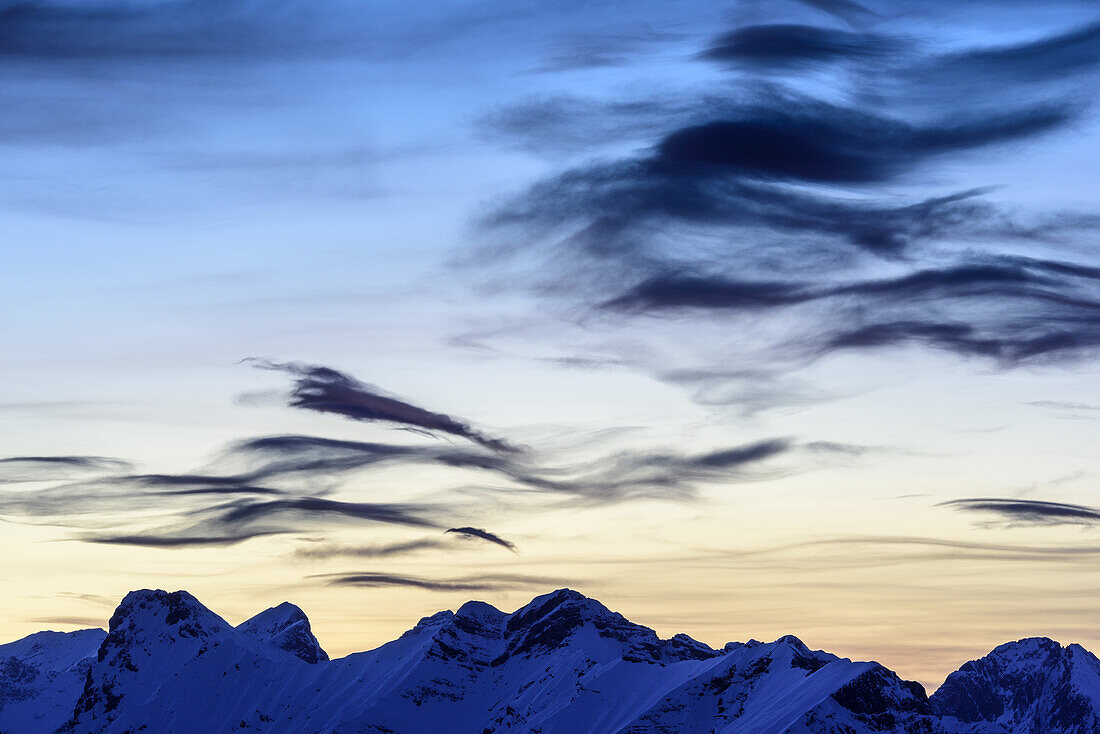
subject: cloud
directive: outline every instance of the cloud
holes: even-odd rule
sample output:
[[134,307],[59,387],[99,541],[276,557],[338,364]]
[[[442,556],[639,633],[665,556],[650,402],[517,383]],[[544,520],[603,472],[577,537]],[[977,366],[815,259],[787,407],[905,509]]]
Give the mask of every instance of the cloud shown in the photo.
[[[478,448],[469,450],[431,446],[406,446],[337,440],[311,436],[284,435],[254,438],[233,443],[216,463],[249,466],[243,471],[226,473],[120,474],[58,484],[31,491],[0,492],[0,515],[77,529],[74,539],[97,544],[173,549],[228,546],[267,536],[323,532],[327,529],[377,524],[401,528],[441,530],[456,536],[479,539],[516,551],[513,543],[486,529],[454,522],[472,512],[458,501],[364,502],[335,498],[351,474],[383,465],[432,465],[486,474],[496,480],[490,484],[457,479],[446,490],[453,499],[471,491],[516,499],[549,500],[549,506],[584,506],[652,499],[683,502],[695,500],[700,485],[754,481],[801,470],[798,454],[815,462],[821,453],[838,453],[826,441],[799,445],[787,439],[773,439],[696,453],[657,449],[622,451],[586,462],[568,462],[564,456],[537,457],[533,452],[499,454]],[[348,556],[384,557],[448,547],[438,539],[418,539],[383,545],[343,546],[323,545],[297,553],[304,558]]]
[[851,0],[796,0],[801,4],[824,12],[851,23],[860,20],[866,20],[868,16],[874,17],[878,14],[865,5]]
[[84,535],[81,539],[90,543],[169,548],[233,545],[253,538],[297,532],[309,532],[333,524],[381,524],[423,528],[441,528],[441,524],[429,516],[440,509],[420,504],[372,503],[342,501],[316,497],[295,497],[275,500],[238,500],[179,514],[176,524],[131,534],[95,533]]
[[502,538],[499,536],[483,529],[471,527],[460,527],[446,530],[445,533],[454,533],[467,538],[478,538],[501,546],[513,552],[517,552],[515,544]]
[[[535,182],[493,208],[481,221],[487,249],[463,261],[495,286],[528,291],[591,333],[629,334],[644,345],[629,354],[609,336],[611,359],[690,388],[701,401],[747,399],[757,408],[820,398],[786,378],[831,354],[914,347],[993,362],[998,368],[1086,359],[1100,347],[1100,262],[1078,242],[1100,228],[1096,213],[1027,211],[1001,203],[986,181],[966,181],[938,193],[929,186],[995,150],[1010,157],[1023,146],[1071,130],[1088,115],[1091,97],[1061,80],[1057,71],[1100,68],[1096,26],[1089,25],[1030,41],[948,51],[944,39],[922,37],[902,16],[882,17],[873,32],[804,24],[761,24],[734,28],[702,51],[703,60],[737,62],[736,77],[704,86],[598,103],[562,95],[497,113],[498,131],[545,152],[559,136],[565,151],[621,139],[638,145],[624,155],[623,145]],[[1008,78],[1026,74],[1031,63],[1039,66],[1028,86],[1003,94]],[[962,97],[972,101],[962,113],[943,101]],[[680,342],[662,355],[663,340]],[[575,129],[597,130],[587,141]]]
[[[663,138],[656,146],[655,164],[686,176],[718,171],[780,180],[837,183],[879,183],[892,180],[934,156],[1032,137],[1064,125],[1071,119],[1073,108],[1039,103],[1019,109],[1002,109],[998,115],[955,116],[928,124],[915,124],[858,109],[805,100],[789,107],[772,104],[749,110],[737,117],[679,129]],[[685,171],[684,166],[699,167]]]
[[977,561],[997,561],[1054,564],[1091,564],[1100,554],[1100,546],[1075,544],[1040,544],[992,543],[931,537],[882,535],[878,536],[850,536],[828,537],[781,545],[747,550],[714,550],[699,558],[745,564],[757,571],[769,567],[801,570],[819,569],[862,568],[909,563],[924,564],[931,562],[966,563]]
[[886,38],[871,34],[794,24],[766,24],[741,27],[714,40],[699,56],[708,60],[752,65],[807,66],[839,61],[872,59],[896,50],[898,44]]
[[41,617],[28,620],[37,624],[61,625],[66,626],[75,626],[83,628],[104,628],[107,624],[107,620],[101,618],[72,616],[62,616],[60,617]]
[[500,492],[543,494],[586,503],[620,502],[643,497],[680,500],[692,497],[694,483],[752,478],[758,472],[767,475],[766,462],[785,454],[793,454],[799,446],[786,439],[772,439],[701,453],[688,453],[658,449],[617,452],[593,461],[578,463],[561,456],[542,457],[536,452],[498,454],[415,446],[401,446],[333,440],[306,436],[276,436],[235,443],[233,451],[238,454],[274,454],[272,463],[245,476],[250,480],[278,468],[279,472],[349,470],[381,463],[430,464],[484,472],[507,481],[511,486],[495,487]]
[[1061,33],[1028,42],[961,51],[937,57],[916,71],[925,75],[935,75],[935,81],[945,84],[966,83],[975,79],[984,84],[1015,85],[1065,80],[1075,75],[1100,66],[1100,22],[1092,22]]
[[1094,525],[1100,523],[1100,509],[1080,505],[1032,500],[993,498],[968,498],[945,502],[938,505],[962,512],[981,513],[996,518],[984,523],[990,526],[1013,527],[1021,526]]
[[89,604],[95,606],[105,607],[113,609],[117,604],[117,598],[104,595],[81,592],[58,592],[55,596],[81,601]]
[[1047,408],[1055,410],[1074,411],[1088,411],[1086,412],[1100,411],[1100,405],[1068,401],[1040,400],[1042,401],[1031,401],[1024,404],[1035,407]]
[[[899,276],[828,285],[793,281],[755,281],[680,272],[656,274],[602,304],[607,309],[641,313],[667,311],[756,312],[781,309],[819,301],[819,328],[796,345],[804,355],[815,357],[834,351],[870,349],[915,342],[963,355],[993,358],[1006,365],[1041,357],[1056,358],[1067,352],[1074,354],[1100,345],[1100,268],[1027,258],[1001,256],[914,271]],[[930,320],[924,315],[951,308],[951,319]]]
[[999,213],[979,200],[980,189],[900,205],[886,204],[872,197],[834,197],[801,188],[803,184],[866,185],[900,181],[903,176],[942,157],[1027,138],[1062,127],[1072,118],[1072,106],[1044,102],[961,117],[956,113],[937,122],[916,124],[871,111],[809,99],[796,93],[761,92],[759,101],[714,109],[715,119],[679,128],[662,136],[646,156],[583,166],[536,184],[485,219],[488,228],[521,227],[540,235],[539,228],[551,228],[534,242],[545,246],[544,235],[564,227],[574,231],[563,243],[574,253],[594,259],[611,259],[627,264],[674,258],[672,252],[653,251],[646,246],[662,243],[658,233],[665,229],[722,226],[744,234],[760,226],[780,232],[815,234],[874,253],[895,254],[918,242],[991,228],[1010,234]]
[[351,43],[352,35],[347,27],[326,18],[325,13],[307,3],[281,3],[276,7],[239,0],[212,2],[205,0],[179,0],[147,3],[107,2],[74,3],[48,1],[7,3],[0,11],[0,56],[10,59],[85,61],[193,61],[197,59],[264,57],[276,58],[305,54],[331,54],[351,48],[337,42]]
[[316,497],[299,497],[299,498],[258,501],[238,501],[219,508],[218,522],[229,524],[254,521],[274,516],[323,516],[419,527],[438,527],[437,523],[425,518],[421,513],[425,510],[425,506],[380,503],[348,502]]
[[80,538],[85,542],[96,544],[172,549],[178,548],[221,547],[233,545],[256,538],[290,532],[292,530],[258,530],[219,535],[198,535],[174,529],[166,529],[159,533],[153,532],[114,535],[110,534],[87,535]]
[[122,460],[98,456],[74,456],[37,456],[9,457],[0,459],[0,484],[57,480],[70,478],[75,475],[91,473],[116,472],[131,468],[130,464]]
[[290,395],[289,406],[320,412],[337,414],[359,421],[391,423],[403,428],[428,434],[443,433],[468,440],[494,452],[512,452],[520,450],[506,441],[486,435],[463,421],[444,414],[429,411],[386,394],[374,386],[362,383],[348,375],[328,367],[298,363],[280,363],[258,360],[250,360],[258,367],[286,372],[295,377],[295,386]]
[[388,557],[412,554],[428,550],[436,550],[454,548],[452,544],[434,539],[421,539],[410,541],[386,544],[351,546],[327,543],[323,543],[300,548],[293,553],[295,557],[306,559],[323,559],[341,557],[365,557],[369,558]]
[[479,132],[490,140],[503,143],[536,153],[559,156],[611,144],[621,145],[625,141],[643,140],[658,134],[668,127],[670,119],[690,120],[708,105],[683,104],[657,98],[631,100],[623,102],[588,99],[564,93],[522,101],[484,115],[479,122]]
[[332,586],[379,587],[406,587],[434,591],[482,591],[520,589],[560,584],[561,579],[513,574],[495,574],[477,575],[448,579],[431,579],[423,577],[372,572],[316,575],[312,578],[324,579],[326,584]]

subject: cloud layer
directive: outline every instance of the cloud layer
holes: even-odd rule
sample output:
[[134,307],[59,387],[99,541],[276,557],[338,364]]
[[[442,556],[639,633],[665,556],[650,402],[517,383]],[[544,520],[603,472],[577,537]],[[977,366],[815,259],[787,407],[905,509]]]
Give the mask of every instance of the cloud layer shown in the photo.
[[[52,479],[46,486],[0,492],[0,515],[27,522],[63,526],[77,530],[76,538],[89,543],[167,549],[228,546],[263,537],[294,534],[319,536],[323,542],[298,549],[299,558],[388,557],[453,547],[437,535],[375,545],[343,546],[322,540],[331,529],[379,526],[414,531],[430,530],[448,537],[476,540],[517,552],[516,544],[480,524],[487,507],[504,502],[534,502],[528,508],[597,506],[646,499],[683,502],[697,500],[700,486],[754,481],[813,468],[823,454],[850,455],[853,447],[825,442],[800,443],[790,439],[777,438],[697,452],[658,448],[612,451],[595,460],[579,461],[555,452],[517,451],[511,442],[486,436],[465,422],[394,399],[330,367],[279,364],[298,378],[289,405],[366,420],[390,423],[428,437],[457,436],[473,444],[460,447],[438,442],[405,444],[355,441],[307,435],[276,435],[246,439],[229,444],[209,467],[190,473],[133,473],[125,462],[84,456],[16,457],[0,461],[0,468],[15,467],[19,481]],[[363,497],[363,481],[371,471],[392,468],[434,467],[448,477],[430,500]],[[56,473],[56,468],[98,472],[84,479]],[[482,498],[480,504],[470,502],[471,493]]]
[[[578,146],[574,125],[596,131],[589,149],[603,152],[616,131],[641,145],[634,152],[588,160],[535,183],[485,216],[482,229],[496,247],[471,263],[493,280],[515,284],[584,318],[587,329],[614,331],[626,325],[643,341],[647,329],[678,335],[689,358],[699,329],[727,325],[729,334],[767,335],[747,346],[738,338],[677,369],[713,372],[715,355],[741,379],[766,384],[834,353],[914,347],[990,362],[1002,368],[1088,359],[1100,346],[1100,261],[1081,243],[1100,226],[1095,212],[1025,211],[999,201],[988,181],[973,181],[935,193],[929,183],[994,153],[1010,157],[1025,146],[1066,134],[1089,120],[1090,90],[1100,81],[1100,24],[1089,22],[1028,40],[954,47],[919,33],[885,12],[873,30],[803,22],[742,25],[731,29],[700,50],[696,62],[727,70],[728,80],[655,96],[597,102],[563,95],[501,111],[489,119],[497,131],[538,149]],[[661,378],[668,364],[612,354]],[[963,109],[946,100],[968,99]]]

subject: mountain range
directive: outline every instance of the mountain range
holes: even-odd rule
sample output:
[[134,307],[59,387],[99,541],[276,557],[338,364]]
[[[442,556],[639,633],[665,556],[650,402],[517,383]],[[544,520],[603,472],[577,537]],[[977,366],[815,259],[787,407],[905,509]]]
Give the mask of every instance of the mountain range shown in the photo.
[[1037,637],[1009,642],[954,672],[930,697],[921,686],[874,662],[857,662],[808,647],[792,635],[770,642],[732,642],[717,650],[682,634],[666,639],[574,591],[563,589],[538,597],[511,614],[477,600],[425,618],[395,640],[373,650],[329,660],[300,608],[286,602],[234,627],[184,591],[139,590],[126,595],[110,619],[109,631],[41,632],[0,647],[0,734],[69,734],[283,732],[290,734],[673,734],[1097,734],[1100,730],[1100,661],[1084,648]]

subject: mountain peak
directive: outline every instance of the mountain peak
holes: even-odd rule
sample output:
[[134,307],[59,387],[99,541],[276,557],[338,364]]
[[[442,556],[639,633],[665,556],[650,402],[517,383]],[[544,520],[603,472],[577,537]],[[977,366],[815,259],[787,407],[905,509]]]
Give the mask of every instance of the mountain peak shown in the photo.
[[109,622],[110,635],[127,625],[148,629],[151,624],[178,628],[180,636],[205,637],[230,627],[227,623],[208,609],[187,591],[168,592],[161,590],[142,589],[130,592],[117,607]]
[[500,637],[507,615],[488,603],[481,601],[470,601],[462,605],[456,612],[453,619],[456,626],[468,632],[493,637]]
[[1100,660],[1078,645],[1064,646],[1046,637],[1031,637],[1000,645],[984,657],[969,662],[950,675],[930,699],[934,711],[941,716],[951,716],[963,722],[996,721],[1008,731],[1048,731],[1039,722],[1057,722],[1066,726],[1052,731],[1082,734],[1100,731]]
[[322,648],[312,632],[310,623],[305,613],[297,606],[288,602],[283,602],[256,615],[237,627],[238,631],[290,653],[310,664],[327,661],[329,657]]
[[472,600],[465,603],[455,612],[456,616],[463,616],[479,618],[489,617],[504,616],[504,613],[485,601]]
[[612,614],[607,608],[597,601],[571,589],[563,588],[549,593],[535,597],[532,601],[512,614],[509,619],[507,627],[509,631],[513,631],[567,608],[574,610],[581,616],[600,616]]
[[1100,731],[1100,661],[1079,645],[1062,646],[1048,638],[1028,638],[1005,644],[954,673],[933,697],[877,663],[856,662],[810,648],[790,634],[771,642],[730,643],[718,651],[681,633],[666,640],[574,590],[562,589],[537,597],[510,615],[480,600],[427,617],[395,642],[328,664],[301,608],[282,602],[233,628],[187,593],[141,589],[126,596],[112,619],[110,632],[94,653],[95,633],[60,636],[48,633],[0,647],[0,731],[53,731],[59,722],[68,734],[98,734],[105,731],[436,731],[442,721],[455,734],[545,732],[549,734],[602,734],[609,731],[674,731],[684,734],[760,732],[812,732],[816,734],[1042,732],[1046,734],[1095,734]]
[[773,644],[778,645],[786,645],[794,648],[802,652],[808,652],[809,649],[802,640],[795,636],[790,634],[779,637]]

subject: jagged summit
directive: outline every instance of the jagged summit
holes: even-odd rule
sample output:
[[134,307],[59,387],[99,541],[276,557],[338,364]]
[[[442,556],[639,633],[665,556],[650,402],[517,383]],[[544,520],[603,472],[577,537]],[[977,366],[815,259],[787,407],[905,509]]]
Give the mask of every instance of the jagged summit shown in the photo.
[[502,619],[508,615],[487,602],[474,600],[465,603],[455,612],[455,616],[486,620],[491,620]]
[[238,626],[237,630],[292,654],[310,664],[326,661],[329,659],[312,632],[310,623],[305,613],[297,606],[288,602],[284,602],[260,613]]
[[211,611],[187,591],[168,592],[161,590],[142,589],[131,592],[125,596],[110,619],[108,639],[121,634],[126,630],[146,631],[160,625],[178,628],[181,636],[206,637],[224,632],[231,625]]
[[[967,663],[950,675],[930,699],[933,711],[964,723],[978,726],[975,732],[1056,732],[1068,734],[1100,733],[1100,661],[1078,644],[1064,645],[1045,637],[1032,637],[1000,645],[984,657]],[[988,721],[1001,728],[982,728]]]
[[535,618],[545,615],[564,607],[580,609],[595,615],[612,613],[597,601],[569,588],[563,588],[536,597],[530,602],[510,615],[512,619],[509,626],[520,626]]
[[683,734],[1083,734],[1100,732],[1100,662],[1082,647],[1036,637],[1005,644],[961,668],[929,699],[919,684],[906,681],[877,663],[853,661],[810,648],[791,634],[770,642],[727,643],[720,651],[680,633],[666,640],[577,591],[562,589],[539,596],[510,614],[478,600],[426,617],[400,638],[370,651],[330,661],[313,635],[305,612],[289,602],[273,606],[234,628],[185,591],[139,590],[126,596],[111,619],[110,632],[43,633],[0,647],[0,732],[106,734],[141,731],[169,734],[211,731],[370,733],[438,731],[448,734],[610,734],[672,732]]

